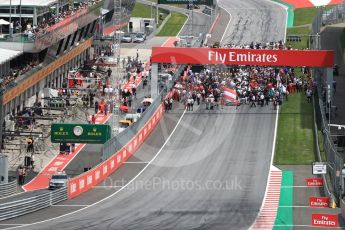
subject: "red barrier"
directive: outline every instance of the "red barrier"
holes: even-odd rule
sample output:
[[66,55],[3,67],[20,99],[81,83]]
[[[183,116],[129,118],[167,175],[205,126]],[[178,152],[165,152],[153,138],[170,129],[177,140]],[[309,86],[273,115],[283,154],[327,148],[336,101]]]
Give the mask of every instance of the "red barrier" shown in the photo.
[[120,150],[108,159],[97,166],[93,169],[78,176],[74,178],[69,181],[68,192],[68,198],[72,199],[89,190],[94,186],[100,183],[107,177],[114,172],[135,152],[151,133],[154,129],[163,115],[164,112],[162,104],[157,109],[154,114],[150,119],[138,133]]

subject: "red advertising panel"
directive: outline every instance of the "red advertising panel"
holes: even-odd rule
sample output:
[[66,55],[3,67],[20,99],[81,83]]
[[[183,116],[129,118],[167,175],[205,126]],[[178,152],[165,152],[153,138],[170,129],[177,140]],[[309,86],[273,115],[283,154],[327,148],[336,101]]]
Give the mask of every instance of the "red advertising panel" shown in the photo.
[[334,63],[334,51],[316,50],[278,50],[248,49],[210,48],[184,48],[162,47],[154,47],[152,50],[152,63],[195,64],[214,64],[237,65],[275,66],[298,66],[321,67],[333,67]]
[[321,178],[307,178],[306,181],[306,186],[313,187],[318,187],[323,186],[323,179]]
[[309,197],[309,205],[310,207],[323,208],[328,208],[329,206],[329,197]]
[[334,227],[334,228],[339,226],[338,223],[338,214],[321,214],[313,213],[312,216],[312,226],[317,227],[331,228]]
[[72,199],[89,190],[94,186],[98,184],[104,180],[108,176],[112,173],[126,161],[139,147],[145,140],[153,130],[163,115],[164,110],[161,104],[153,115],[140,131],[120,150],[107,160],[99,165],[93,169],[78,176],[74,178],[69,181],[68,192],[68,198]]

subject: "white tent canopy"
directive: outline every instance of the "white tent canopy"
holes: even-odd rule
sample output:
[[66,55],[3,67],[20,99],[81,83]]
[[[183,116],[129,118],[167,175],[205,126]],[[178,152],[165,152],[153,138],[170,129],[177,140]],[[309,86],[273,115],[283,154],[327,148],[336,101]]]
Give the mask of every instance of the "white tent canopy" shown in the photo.
[[10,1],[12,6],[17,6],[21,4],[23,6],[48,6],[54,3],[57,3],[58,0],[1,0],[0,2],[0,6],[10,6]]
[[0,19],[0,25],[8,25],[11,24],[7,21],[3,19]]
[[9,61],[18,56],[23,53],[20,51],[11,50],[0,48],[0,64],[3,64],[7,62],[8,61]]

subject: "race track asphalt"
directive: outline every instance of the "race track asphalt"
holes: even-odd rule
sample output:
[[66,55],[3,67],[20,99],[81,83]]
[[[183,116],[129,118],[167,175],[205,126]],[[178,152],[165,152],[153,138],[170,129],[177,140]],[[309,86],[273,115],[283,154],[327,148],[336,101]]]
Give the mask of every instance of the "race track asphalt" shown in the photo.
[[276,3],[272,1],[264,0],[220,0],[219,5],[231,14],[231,20],[226,32],[221,43],[222,45],[232,43],[236,45],[249,44],[252,42],[268,43],[266,42],[277,42],[285,39],[286,21],[286,10]]
[[[208,33],[207,28],[211,25],[211,21],[209,15],[207,15],[199,11],[194,11],[193,14],[193,18],[189,16],[185,24],[178,35],[179,36],[192,36],[197,37],[202,33]],[[190,11],[185,8],[176,7],[168,5],[160,4],[159,7],[160,8],[168,10],[172,12],[176,12],[184,14],[188,16]],[[136,0],[139,2],[143,4],[151,5],[153,1],[145,0]],[[193,24],[192,30],[190,26],[190,24]]]
[[[213,111],[205,110],[202,106],[193,112],[183,114],[179,111],[169,115],[181,119],[166,145],[160,150],[162,139],[167,140],[162,128],[154,131],[149,138],[148,143],[143,145],[135,154],[137,159],[141,159],[144,166],[154,155],[158,153],[156,157],[139,176],[120,191],[115,189],[109,192],[109,188],[103,187],[95,188],[98,194],[107,191],[109,195],[115,192],[113,196],[95,205],[73,214],[50,221],[25,227],[25,229],[239,229],[248,229],[253,222],[260,208],[266,185],[271,156],[276,113],[271,107],[250,108],[245,104],[237,112],[233,106],[222,110]],[[87,205],[87,198],[82,202],[74,205]],[[119,185],[114,176],[111,184]],[[159,126],[165,127],[164,121],[163,119]],[[171,126],[164,131],[171,132]],[[16,223],[25,223],[24,220]]]

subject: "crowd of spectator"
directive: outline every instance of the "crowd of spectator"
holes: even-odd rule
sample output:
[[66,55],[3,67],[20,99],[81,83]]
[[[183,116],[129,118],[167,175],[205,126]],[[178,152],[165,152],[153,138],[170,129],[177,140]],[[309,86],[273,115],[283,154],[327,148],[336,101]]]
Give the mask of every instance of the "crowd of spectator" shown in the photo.
[[25,28],[24,33],[25,34],[27,35],[29,39],[36,39],[50,31],[51,31],[59,27],[64,24],[65,24],[65,20],[74,16],[79,16],[87,12],[88,7],[96,4],[100,2],[102,0],[88,0],[88,1],[76,4],[73,6],[69,6],[69,9],[65,10],[61,10],[58,15],[52,14],[51,13],[51,17],[43,17],[42,21],[37,24],[39,25],[33,25],[33,27],[31,23],[26,24],[24,28]]
[[10,84],[17,79],[17,77],[24,74],[30,70],[38,65],[39,65],[39,60],[34,60],[24,63],[21,64],[15,67],[11,67],[10,71],[8,75],[3,75],[1,79],[0,87],[5,87]]
[[[214,109],[216,106],[225,104],[223,87],[226,87],[236,91],[238,104],[248,104],[252,107],[273,105],[273,110],[279,104],[288,99],[289,94],[296,92],[305,92],[306,98],[310,104],[313,84],[309,68],[305,67],[301,68],[301,73],[298,77],[294,67],[270,67],[248,66],[234,66],[224,67],[210,66],[195,74],[191,69],[187,69],[181,78],[175,84],[174,99],[181,100],[186,106],[187,110],[192,110],[194,102],[200,103],[201,101],[206,103],[206,109]],[[248,45],[240,46],[230,45],[226,47],[233,48],[256,49],[289,49],[282,41],[277,43],[257,44],[252,43]]]

